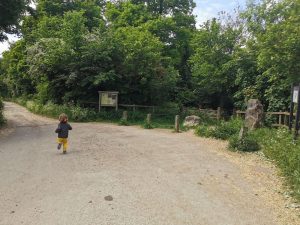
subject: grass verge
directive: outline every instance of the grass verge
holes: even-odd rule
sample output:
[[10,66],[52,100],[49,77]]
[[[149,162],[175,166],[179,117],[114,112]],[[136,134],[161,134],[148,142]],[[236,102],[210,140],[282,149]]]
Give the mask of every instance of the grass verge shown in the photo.
[[233,119],[226,122],[222,122],[211,125],[204,124],[197,127],[195,131],[196,135],[204,137],[210,137],[218,139],[229,140],[229,144],[228,146],[229,150],[247,152],[261,150],[267,158],[272,160],[280,169],[282,173],[286,178],[288,184],[291,188],[296,199],[300,202],[300,141],[294,141],[291,133],[285,128],[261,128],[250,132],[245,135],[243,139],[238,138],[240,129],[242,125],[242,121],[237,119]]

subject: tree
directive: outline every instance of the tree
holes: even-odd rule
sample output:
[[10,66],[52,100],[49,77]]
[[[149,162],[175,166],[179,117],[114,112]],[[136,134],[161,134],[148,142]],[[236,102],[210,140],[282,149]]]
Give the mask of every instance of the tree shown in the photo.
[[21,17],[29,7],[30,0],[1,0],[0,5],[0,41],[2,41],[7,39],[7,34],[18,34],[20,26],[20,23]]
[[82,64],[80,64],[80,74],[81,79],[76,82],[83,86],[82,90],[87,89],[95,92],[99,90],[117,90],[121,93],[122,101],[126,103],[145,104],[154,104],[161,103],[169,99],[169,95],[174,87],[177,79],[177,73],[172,66],[168,57],[162,56],[163,45],[158,38],[154,36],[149,32],[139,28],[129,27],[125,27],[103,33],[94,33],[86,38],[86,42],[82,48]]
[[230,27],[223,27],[215,18],[211,21],[208,21],[195,35],[192,41],[192,45],[194,52],[190,59],[194,84],[193,87],[200,102],[207,102],[225,107],[231,104],[232,92],[234,85],[236,70],[236,65],[233,56],[235,45],[239,34],[239,30],[235,30]]
[[9,93],[5,94],[14,97],[22,95],[28,95],[33,94],[35,90],[31,80],[27,75],[28,67],[26,60],[26,54],[25,50],[26,48],[24,40],[19,40],[13,45],[9,51],[3,53],[3,58],[1,61],[1,76],[3,80],[3,83],[7,86]]
[[290,87],[291,83],[300,81],[299,75],[297,74],[300,68],[299,60],[300,52],[300,45],[299,38],[300,32],[299,27],[300,21],[299,17],[300,1],[288,0],[279,1],[271,0],[265,0],[258,4],[250,3],[245,11],[240,15],[245,21],[247,32],[247,43],[252,42],[256,52],[256,65],[259,72],[256,79],[255,86],[264,95],[259,97],[265,104],[267,110],[274,111],[287,109],[289,104]]

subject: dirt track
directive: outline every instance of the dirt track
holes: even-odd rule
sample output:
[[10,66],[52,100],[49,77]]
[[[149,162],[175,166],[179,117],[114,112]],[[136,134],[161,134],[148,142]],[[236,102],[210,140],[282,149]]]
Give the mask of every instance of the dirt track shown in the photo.
[[286,201],[280,193],[281,183],[273,166],[255,155],[242,155],[224,150],[225,143],[195,137],[190,133],[173,134],[168,130],[147,130],[136,127],[124,127],[108,124],[84,123],[72,123],[74,129],[70,136],[70,152],[64,156],[56,148],[54,131],[57,121],[33,115],[23,108],[12,103],[5,103],[5,114],[9,121],[9,129],[3,130],[0,139],[0,225],[7,225],[97,225],[261,225],[285,225],[300,224],[297,210],[285,209]]

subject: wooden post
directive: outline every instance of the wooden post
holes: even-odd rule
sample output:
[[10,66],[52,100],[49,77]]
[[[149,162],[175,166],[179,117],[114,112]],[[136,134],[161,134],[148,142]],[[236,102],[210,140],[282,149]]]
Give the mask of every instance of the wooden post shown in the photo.
[[217,120],[219,121],[221,118],[221,107],[218,107],[217,110]]
[[289,128],[290,132],[292,130],[293,122],[294,106],[293,98],[294,90],[294,86],[292,83],[291,88],[291,101],[290,108],[289,123]]
[[116,105],[115,110],[118,111],[118,103],[119,105],[118,98],[118,94],[116,97]]
[[128,112],[127,111],[123,111],[122,120],[123,120],[127,122],[128,116]]
[[146,122],[149,126],[151,123],[151,114],[147,114]]
[[134,104],[133,106],[133,110],[135,113],[136,108]]
[[295,121],[295,126],[294,139],[296,139],[298,137],[299,133],[299,128],[300,112],[300,83],[298,84],[299,86],[298,96],[297,109]]
[[284,124],[285,126],[288,125],[288,119],[287,115],[284,115]]
[[179,122],[180,118],[179,115],[176,115],[175,118],[175,132],[177,132],[178,134],[179,130],[179,126],[180,120]]
[[98,101],[99,106],[98,110],[100,113],[101,109],[101,93],[99,93],[99,103]]
[[237,117],[236,109],[234,108],[233,107],[233,112],[232,117],[235,118]]
[[[283,114],[279,114],[279,124],[281,127],[282,123],[282,115]],[[281,113],[281,111],[279,112]]]

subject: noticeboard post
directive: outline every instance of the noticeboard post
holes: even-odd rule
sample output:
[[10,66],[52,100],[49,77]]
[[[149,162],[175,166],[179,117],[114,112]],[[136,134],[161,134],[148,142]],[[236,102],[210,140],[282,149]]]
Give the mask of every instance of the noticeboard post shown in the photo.
[[295,119],[295,124],[294,139],[296,139],[298,137],[300,128],[300,123],[299,125],[300,119],[300,83],[297,85],[292,85],[291,90],[291,101],[290,108],[289,125],[289,130],[291,131],[293,126],[294,114],[294,110],[296,104],[297,108],[296,106],[297,109]]
[[298,102],[299,98],[298,100],[299,92],[299,86],[294,86],[293,89],[293,103],[298,103]]
[[115,107],[116,111],[118,110],[118,96],[119,92],[115,91],[99,91],[99,111],[101,111],[101,108],[104,107]]

